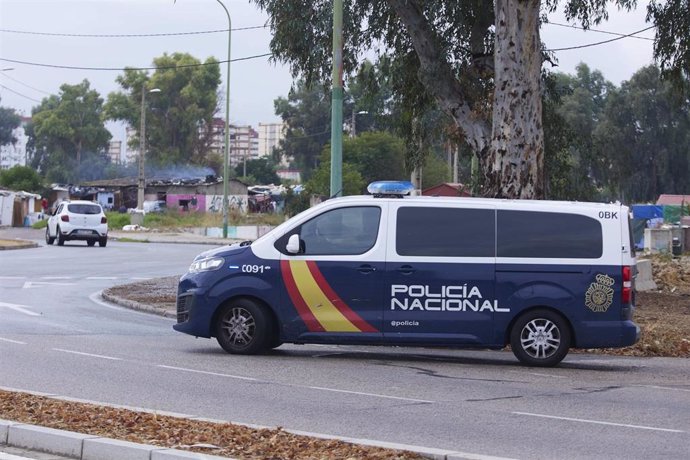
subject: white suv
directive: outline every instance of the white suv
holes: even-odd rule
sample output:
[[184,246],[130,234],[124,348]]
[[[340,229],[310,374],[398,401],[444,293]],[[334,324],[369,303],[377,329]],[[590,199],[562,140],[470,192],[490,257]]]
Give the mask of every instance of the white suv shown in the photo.
[[88,201],[63,201],[58,206],[53,215],[49,218],[45,236],[47,245],[52,245],[56,239],[59,246],[63,245],[66,240],[85,240],[89,246],[94,246],[97,241],[100,247],[105,247],[107,243],[108,226],[106,217],[101,206],[96,203]]

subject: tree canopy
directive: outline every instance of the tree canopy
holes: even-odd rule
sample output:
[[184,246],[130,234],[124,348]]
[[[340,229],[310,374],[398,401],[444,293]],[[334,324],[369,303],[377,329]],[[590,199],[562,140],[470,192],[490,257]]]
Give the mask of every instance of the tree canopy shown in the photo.
[[0,186],[4,187],[10,190],[32,192],[36,193],[41,192],[43,187],[40,175],[32,168],[28,166],[15,165],[11,168],[6,170],[0,170]]
[[16,138],[14,137],[13,132],[20,124],[20,118],[13,109],[0,106],[0,146],[16,142]]
[[[589,27],[606,18],[609,4],[626,9],[635,7],[635,0],[549,0],[535,1],[501,0],[486,2],[478,0],[460,2],[407,0],[357,0],[344,4],[344,72],[349,76],[357,69],[357,58],[377,45],[390,60],[392,87],[407,111],[408,132],[414,132],[416,124],[429,106],[437,106],[454,122],[462,139],[480,156],[484,180],[484,195],[513,197],[540,197],[544,195],[544,136],[542,120],[541,84],[543,52],[539,31],[543,14],[553,12],[559,5],[563,6],[567,19]],[[294,2],[283,0],[253,0],[268,13],[274,36],[271,45],[275,58],[290,64],[294,75],[304,76],[307,81],[329,82],[331,68],[332,27],[331,20],[332,1],[317,0],[294,7]],[[655,54],[669,70],[678,69],[687,75],[689,24],[687,0],[673,0],[664,5],[654,1],[650,4],[649,17],[655,20],[665,44],[657,43]],[[674,23],[684,33],[683,38],[673,37]],[[413,162],[420,164],[423,158],[416,158]]]
[[[404,168],[404,144],[402,140],[388,133],[380,132],[369,132],[356,137],[343,139],[343,195],[363,194],[367,184],[376,180],[401,180],[407,177]],[[307,192],[328,197],[330,185],[330,147],[326,146],[322,153],[320,163],[312,178],[306,184]]]
[[88,80],[82,82],[76,85],[62,84],[58,94],[44,98],[40,104],[32,110],[32,121],[27,128],[27,134],[33,150],[32,165],[52,180],[62,182],[79,182],[83,156],[104,155],[107,151],[108,144],[112,136],[104,126],[103,115],[103,101],[98,92],[92,89]]
[[[109,94],[105,109],[107,119],[126,121],[137,133],[130,147],[138,150],[142,103],[142,91],[145,91],[146,117],[146,160],[158,165],[191,164],[206,166],[218,166],[219,158],[213,158],[211,150],[212,121],[218,105],[218,87],[220,83],[220,69],[216,59],[208,58],[204,63],[187,53],[166,54],[152,60],[156,69],[150,76],[147,71],[128,69],[115,79],[124,91]],[[153,89],[160,89],[155,93],[147,93]]]

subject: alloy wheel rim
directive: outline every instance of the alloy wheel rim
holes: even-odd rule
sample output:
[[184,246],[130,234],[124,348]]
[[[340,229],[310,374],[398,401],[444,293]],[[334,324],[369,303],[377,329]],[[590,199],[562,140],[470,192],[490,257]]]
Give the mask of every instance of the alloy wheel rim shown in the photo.
[[530,357],[537,359],[545,359],[554,355],[560,347],[561,341],[561,334],[557,325],[548,319],[541,318],[535,319],[527,323],[523,328],[521,332],[520,342],[523,349]]
[[255,319],[249,311],[241,307],[234,307],[224,319],[221,327],[231,342],[236,345],[245,345],[251,342],[254,337],[256,326]]

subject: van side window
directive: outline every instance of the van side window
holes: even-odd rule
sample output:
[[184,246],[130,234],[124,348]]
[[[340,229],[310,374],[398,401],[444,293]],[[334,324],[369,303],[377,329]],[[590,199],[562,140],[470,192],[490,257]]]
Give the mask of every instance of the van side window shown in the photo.
[[417,256],[453,257],[495,257],[495,211],[491,209],[471,209],[436,207],[400,207],[397,212],[396,241],[396,251],[398,255]]
[[350,207],[334,209],[323,213],[306,222],[277,240],[275,247],[285,254],[285,246],[290,235],[297,233],[305,246],[302,255],[358,255],[366,252],[373,247],[377,239],[380,219],[381,209],[375,206],[364,206],[360,207]]
[[497,247],[498,257],[533,258],[571,258],[575,259],[600,258],[603,252],[602,228],[599,221],[590,217],[576,214],[523,211],[499,210],[497,214]]

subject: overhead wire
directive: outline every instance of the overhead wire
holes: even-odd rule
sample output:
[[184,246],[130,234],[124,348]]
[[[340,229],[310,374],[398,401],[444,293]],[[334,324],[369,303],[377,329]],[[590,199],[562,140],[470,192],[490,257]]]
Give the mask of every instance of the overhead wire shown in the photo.
[[198,67],[221,64],[229,62],[235,62],[271,56],[273,53],[266,53],[262,54],[232,59],[230,61],[226,60],[222,60],[210,63],[188,64],[184,64],[169,66],[135,67],[89,67],[75,66],[59,65],[40,63],[2,58],[0,56],[0,61],[11,62],[11,63],[42,67],[75,70],[106,71],[144,70],[154,70],[177,69],[183,68]]
[[547,49],[546,51],[555,52],[560,51],[564,51],[584,48],[602,45],[608,43],[631,37],[635,35],[646,31],[654,28],[657,26],[651,26],[632,33],[619,36],[611,39],[593,43],[575,46],[569,47],[551,49]]
[[[28,31],[8,29],[0,29],[0,32],[5,33],[9,33],[31,35],[67,37],[108,38],[130,38],[153,37],[177,36],[197,35],[219,33],[227,33],[228,29],[219,29],[203,31],[180,32],[164,33],[132,34],[90,34],[68,33],[41,32],[39,31]],[[262,25],[258,26],[251,26],[229,29],[231,31],[240,31],[264,28],[269,27],[266,25]]]
[[21,97],[25,98],[34,102],[41,103],[41,101],[30,97],[25,95],[10,88],[4,85],[0,84],[0,87],[4,89]]
[[0,74],[4,77],[14,81],[15,82],[21,85],[33,90],[47,95],[51,95],[52,93],[36,88],[25,83],[17,79],[12,77],[5,72],[0,70]]
[[553,25],[562,27],[569,28],[577,29],[585,31],[590,31],[605,34],[614,35],[622,37],[626,37],[638,39],[643,40],[654,41],[654,38],[645,37],[641,37],[630,35],[626,35],[621,33],[609,31],[601,29],[587,28],[579,26],[554,22],[549,21],[542,24],[549,25]]

